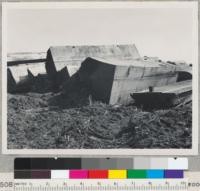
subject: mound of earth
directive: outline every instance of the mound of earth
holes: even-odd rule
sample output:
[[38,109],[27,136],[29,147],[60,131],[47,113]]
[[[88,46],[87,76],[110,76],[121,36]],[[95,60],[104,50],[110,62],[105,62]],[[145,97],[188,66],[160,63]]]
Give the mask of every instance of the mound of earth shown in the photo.
[[92,102],[86,91],[84,100],[79,99],[77,95],[71,97],[71,100],[62,95],[56,95],[53,93],[47,93],[43,94],[35,93],[8,95],[8,149],[51,149],[60,148],[64,149],[79,148],[84,148],[88,149],[95,148],[179,148],[191,148],[192,144],[192,103],[165,110],[144,111],[132,105],[125,106],[123,105],[116,105],[112,106],[98,102]]

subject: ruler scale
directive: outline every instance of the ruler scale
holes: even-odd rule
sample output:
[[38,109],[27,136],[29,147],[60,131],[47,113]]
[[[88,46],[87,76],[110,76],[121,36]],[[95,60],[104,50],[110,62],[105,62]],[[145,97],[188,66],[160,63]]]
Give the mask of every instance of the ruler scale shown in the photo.
[[45,179],[37,180],[32,180],[28,179],[30,180],[15,180],[14,183],[14,191],[69,191],[131,191],[129,190],[138,191],[187,191],[188,187],[187,179],[180,179],[182,180],[175,179],[155,180],[151,179],[145,180],[146,179],[140,180],[130,180],[126,179],[126,180],[119,179],[109,180],[105,179],[99,180],[72,180],[68,181],[60,179],[58,180],[43,180]]

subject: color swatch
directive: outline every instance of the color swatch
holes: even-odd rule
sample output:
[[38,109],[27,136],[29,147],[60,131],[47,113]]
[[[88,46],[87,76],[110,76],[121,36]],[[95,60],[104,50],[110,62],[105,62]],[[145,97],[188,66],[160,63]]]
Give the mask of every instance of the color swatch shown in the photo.
[[88,171],[86,170],[70,170],[69,173],[69,178],[72,179],[87,179],[88,177]]
[[74,169],[102,169],[100,170],[107,169],[139,169],[137,170],[144,169],[149,169],[153,170],[158,169],[166,169],[173,170],[171,169],[180,170],[187,170],[188,168],[188,159],[186,158],[175,158],[153,157],[136,157],[134,158],[57,158],[59,159],[51,158],[16,158],[14,164],[14,169],[17,170],[27,170],[29,169],[34,170],[49,169],[53,170]]
[[91,179],[108,179],[108,170],[89,170],[88,174],[88,178]]
[[69,179],[69,170],[51,170],[51,179],[60,179],[64,178],[65,179]]
[[24,171],[16,170],[14,174],[15,175],[15,179],[154,179],[173,178],[184,178],[184,175],[183,170],[135,170],[131,169],[125,170],[111,170],[107,169],[109,170],[50,170],[30,170]]
[[128,170],[127,173],[127,177],[130,178],[139,179],[143,179],[147,178],[147,171],[145,170]]
[[127,177],[127,170],[108,170],[108,179],[126,179]]
[[164,174],[165,172],[164,177],[167,178],[183,178],[184,177],[184,173],[183,170],[165,170]]
[[154,178],[160,179],[161,177],[161,179],[164,178],[164,170],[147,170],[147,178],[151,179]]

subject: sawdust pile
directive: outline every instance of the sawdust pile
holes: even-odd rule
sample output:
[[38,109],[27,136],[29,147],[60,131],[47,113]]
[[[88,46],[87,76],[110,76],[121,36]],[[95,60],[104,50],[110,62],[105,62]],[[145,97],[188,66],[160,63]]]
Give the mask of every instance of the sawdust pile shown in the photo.
[[55,95],[61,100],[59,103],[56,101],[54,93],[47,93],[43,94],[35,93],[29,93],[25,94],[16,94],[14,95],[8,94],[8,149],[20,149],[24,148],[35,149],[49,149],[60,148],[64,149],[71,148],[143,148],[191,148],[192,144],[192,117],[191,104],[184,105],[166,110],[145,111],[137,108],[131,105],[127,106],[121,106],[117,105],[113,106],[104,104],[99,102],[92,102],[85,93],[85,99],[80,100],[77,96],[70,100],[65,98],[61,99],[62,95]]

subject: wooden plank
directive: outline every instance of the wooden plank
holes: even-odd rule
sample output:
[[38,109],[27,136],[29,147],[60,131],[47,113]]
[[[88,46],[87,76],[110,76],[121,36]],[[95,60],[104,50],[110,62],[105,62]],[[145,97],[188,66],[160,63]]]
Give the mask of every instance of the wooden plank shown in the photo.
[[[173,93],[177,95],[182,93],[192,91],[192,80],[186,80],[188,81],[184,81],[171,84],[165,85],[167,86],[155,87],[153,88],[153,92],[169,93]],[[141,93],[144,92],[149,92],[149,89],[148,89],[141,91]]]
[[133,93],[131,95],[135,103],[135,105],[140,106],[147,109],[162,109],[167,108],[181,104],[191,101],[192,89],[192,81],[190,80],[186,81],[180,82],[174,84],[170,84],[166,86],[159,87],[155,87],[153,88],[153,92],[150,92],[146,90],[141,92]]
[[37,63],[35,64],[42,62],[46,62],[46,59],[33,59],[29,60],[22,60],[12,61],[8,61],[7,64],[9,66],[13,66],[23,64],[28,64]]

